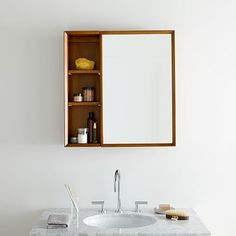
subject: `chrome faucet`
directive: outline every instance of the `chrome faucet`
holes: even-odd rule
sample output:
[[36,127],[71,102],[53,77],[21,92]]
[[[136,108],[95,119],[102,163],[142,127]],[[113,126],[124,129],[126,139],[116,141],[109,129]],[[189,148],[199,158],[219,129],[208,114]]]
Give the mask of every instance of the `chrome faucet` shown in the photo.
[[[120,179],[121,177],[120,172],[118,169],[115,171],[114,180],[114,192],[117,192],[117,197],[118,195],[117,202],[117,208],[116,212],[118,213],[122,213],[121,206],[120,191]],[[117,181],[117,185],[116,183]]]

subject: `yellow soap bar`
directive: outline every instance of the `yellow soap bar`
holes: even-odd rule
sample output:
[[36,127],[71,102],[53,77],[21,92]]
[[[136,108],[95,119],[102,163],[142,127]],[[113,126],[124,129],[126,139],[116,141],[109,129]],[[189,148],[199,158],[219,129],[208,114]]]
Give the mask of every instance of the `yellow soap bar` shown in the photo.
[[76,69],[83,70],[93,70],[95,65],[95,62],[91,60],[89,60],[86,58],[79,58],[75,60]]

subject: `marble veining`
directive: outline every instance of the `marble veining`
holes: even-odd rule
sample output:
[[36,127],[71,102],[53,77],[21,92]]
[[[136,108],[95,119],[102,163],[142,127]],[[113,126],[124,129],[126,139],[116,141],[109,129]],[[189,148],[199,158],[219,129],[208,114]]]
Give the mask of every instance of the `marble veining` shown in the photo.
[[[143,213],[148,214],[156,218],[157,221],[154,224],[142,227],[130,228],[124,228],[120,229],[116,228],[110,229],[104,229],[90,226],[86,225],[83,221],[86,217],[95,215],[100,213],[93,209],[82,209],[79,214],[77,218],[74,216],[70,226],[68,229],[46,229],[47,219],[50,214],[57,213],[71,213],[69,209],[48,209],[43,212],[38,223],[34,226],[30,232],[29,236],[209,236],[211,235],[209,231],[197,215],[192,209],[183,209],[189,212],[191,218],[187,221],[174,221],[168,220],[164,217],[166,216],[154,214],[152,209],[144,210]],[[114,212],[114,210],[109,210],[108,213]]]

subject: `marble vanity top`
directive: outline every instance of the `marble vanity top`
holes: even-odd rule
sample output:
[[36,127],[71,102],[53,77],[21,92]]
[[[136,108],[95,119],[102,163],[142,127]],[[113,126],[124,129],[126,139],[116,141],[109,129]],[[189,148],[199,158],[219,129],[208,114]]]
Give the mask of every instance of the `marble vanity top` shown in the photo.
[[[54,213],[70,213],[70,209],[48,209],[43,212],[38,223],[34,226],[30,232],[29,236],[117,236],[156,236],[210,236],[211,234],[194,211],[191,209],[183,209],[190,213],[190,219],[187,221],[175,221],[167,220],[164,215],[154,214],[153,209],[145,210],[144,209],[143,213],[152,215],[157,220],[154,224],[142,227],[132,228],[124,228],[120,229],[116,228],[110,229],[105,229],[89,226],[86,225],[83,221],[86,217],[99,214],[97,210],[91,209],[82,209],[79,213],[78,220],[73,219],[72,223],[68,229],[48,229],[46,228],[48,216]],[[113,209],[107,212],[110,213],[115,211]]]

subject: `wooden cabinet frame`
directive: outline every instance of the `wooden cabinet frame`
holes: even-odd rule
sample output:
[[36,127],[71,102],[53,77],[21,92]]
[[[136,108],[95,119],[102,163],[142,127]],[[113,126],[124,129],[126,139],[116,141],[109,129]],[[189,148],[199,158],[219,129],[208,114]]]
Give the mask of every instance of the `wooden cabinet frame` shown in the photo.
[[[64,143],[65,147],[135,147],[158,146],[176,146],[176,108],[175,75],[175,31],[171,30],[148,30],[146,31],[65,31],[64,34],[64,105],[65,109],[64,130]],[[172,71],[172,142],[168,143],[150,143],[128,144],[103,144],[103,96],[102,50],[102,35],[107,34],[170,34],[171,36]],[[94,144],[73,144],[69,143],[69,137],[76,135],[75,125],[78,127],[77,120],[75,123],[75,117],[81,116],[80,123],[81,127],[85,127],[86,114],[90,111],[95,112],[96,118],[98,121],[98,143]],[[85,103],[74,103],[72,98],[75,87],[80,87],[86,84],[88,81],[94,85],[97,93],[95,102]],[[76,57],[87,57],[96,61],[95,70],[87,71],[76,70],[73,64]]]

